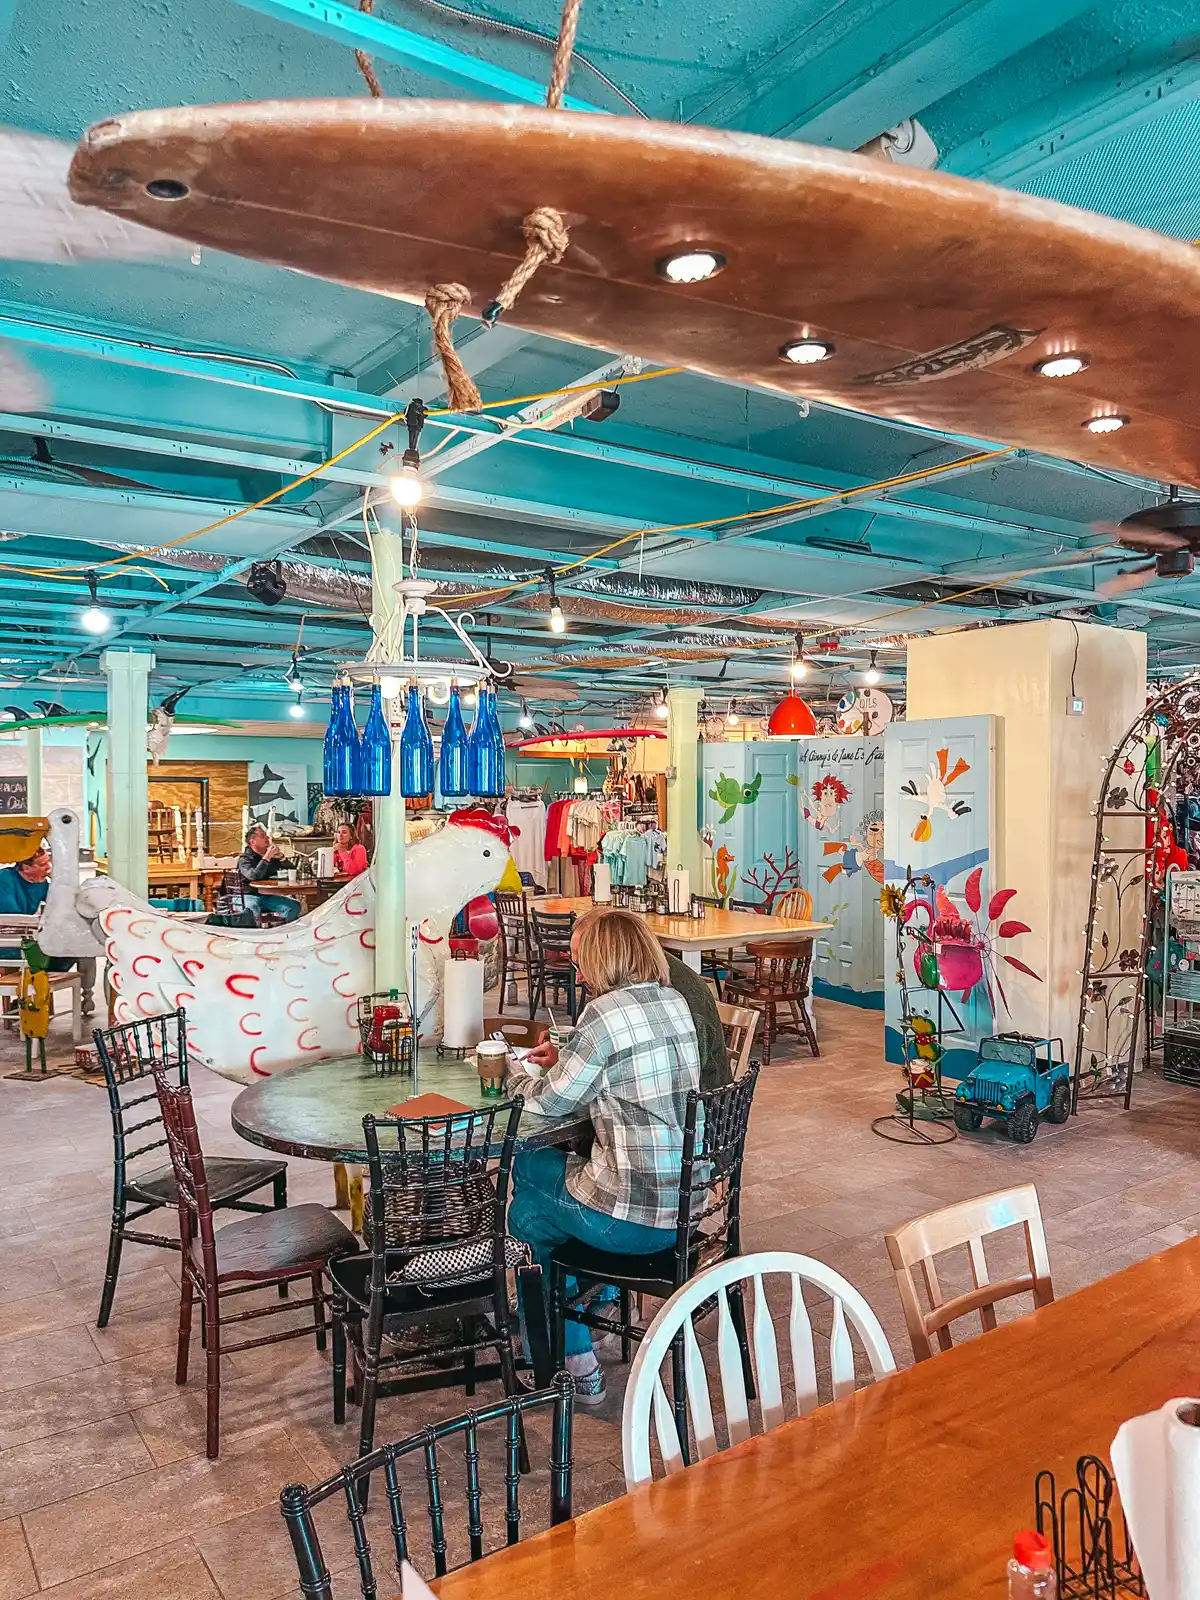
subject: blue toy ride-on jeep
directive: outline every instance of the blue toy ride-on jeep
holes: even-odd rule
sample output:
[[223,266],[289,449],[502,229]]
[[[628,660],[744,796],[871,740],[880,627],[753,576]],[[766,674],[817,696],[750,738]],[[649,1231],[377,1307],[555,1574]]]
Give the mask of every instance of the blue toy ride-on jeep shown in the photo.
[[1013,1032],[983,1038],[978,1045],[977,1063],[969,1076],[960,1083],[955,1094],[954,1115],[956,1126],[963,1132],[978,1131],[986,1116],[1005,1123],[1011,1140],[1028,1144],[1035,1138],[1041,1117],[1058,1124],[1065,1123],[1071,1114],[1072,1098],[1069,1067],[1063,1059],[1063,1040],[1032,1037]]

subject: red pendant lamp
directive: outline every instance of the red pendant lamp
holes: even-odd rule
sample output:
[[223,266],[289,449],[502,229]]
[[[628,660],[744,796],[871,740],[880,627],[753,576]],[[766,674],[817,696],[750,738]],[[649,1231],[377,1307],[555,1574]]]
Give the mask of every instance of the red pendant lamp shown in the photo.
[[816,733],[816,720],[809,706],[791,688],[771,714],[768,724],[768,732],[771,737],[782,738],[793,738]]

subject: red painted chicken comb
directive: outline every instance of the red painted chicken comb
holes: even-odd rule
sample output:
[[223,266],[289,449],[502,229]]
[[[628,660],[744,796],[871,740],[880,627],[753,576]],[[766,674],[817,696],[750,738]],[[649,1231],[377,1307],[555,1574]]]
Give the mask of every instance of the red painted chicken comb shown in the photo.
[[481,828],[493,833],[508,846],[516,830],[512,828],[505,818],[481,807],[461,808],[452,812],[448,820],[450,825]]

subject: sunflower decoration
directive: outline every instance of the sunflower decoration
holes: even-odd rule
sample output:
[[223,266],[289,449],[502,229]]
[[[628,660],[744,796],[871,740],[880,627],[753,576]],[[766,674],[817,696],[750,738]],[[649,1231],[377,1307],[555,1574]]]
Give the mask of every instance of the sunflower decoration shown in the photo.
[[904,906],[904,894],[901,888],[891,885],[885,885],[881,891],[879,898],[879,904],[882,915],[890,919],[896,919],[901,916]]

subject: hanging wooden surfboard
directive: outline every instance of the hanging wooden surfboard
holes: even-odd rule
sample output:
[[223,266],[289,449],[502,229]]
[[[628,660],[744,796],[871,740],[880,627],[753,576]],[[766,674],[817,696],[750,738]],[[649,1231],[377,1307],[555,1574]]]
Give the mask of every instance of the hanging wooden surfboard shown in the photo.
[[[1033,196],[821,148],[698,127],[486,103],[348,100],[185,108],[127,114],[98,124],[83,137],[70,171],[73,198],[186,240],[419,303],[432,284],[464,283],[479,313],[523,254],[522,219],[536,207],[556,207],[571,232],[562,264],[542,267],[505,319],[532,331],[988,441],[1032,448],[1179,483],[1200,486],[1200,250],[1147,231]],[[725,265],[705,282],[673,283],[662,276],[662,263],[689,250],[713,252]],[[1036,364],[1066,351],[1086,356],[1087,366],[1072,377],[1041,377]],[[830,345],[828,359],[800,366],[781,353],[801,339]],[[1127,419],[1111,432],[1093,433],[1084,424],[1101,417]]]

